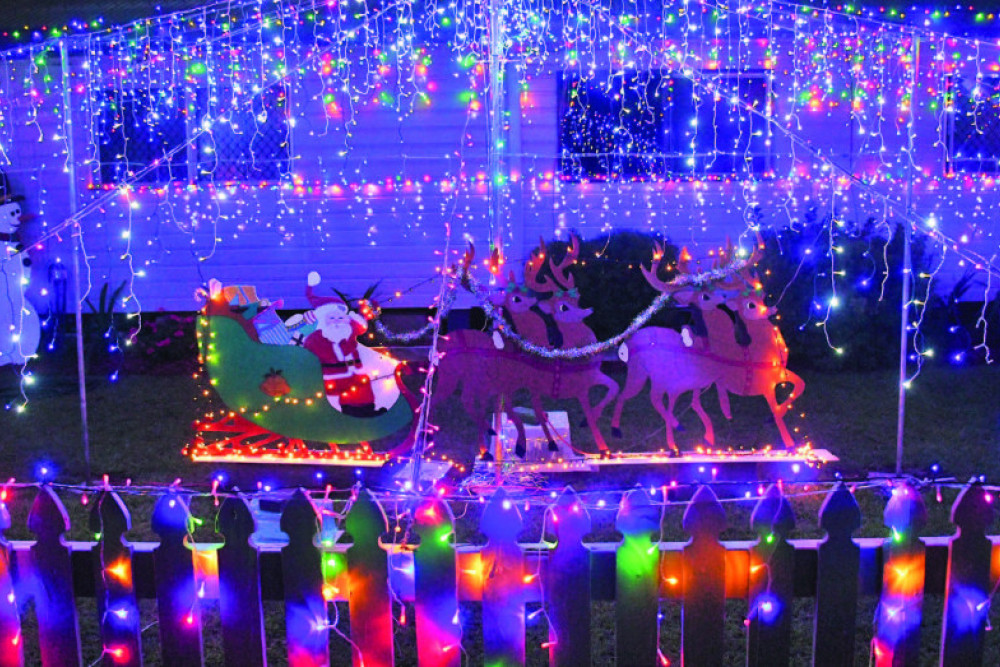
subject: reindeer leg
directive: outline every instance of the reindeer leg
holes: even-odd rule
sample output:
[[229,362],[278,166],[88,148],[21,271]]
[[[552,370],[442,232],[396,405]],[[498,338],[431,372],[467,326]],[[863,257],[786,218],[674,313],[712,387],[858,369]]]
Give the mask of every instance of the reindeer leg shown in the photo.
[[547,441],[548,451],[555,452],[560,451],[552,433],[551,426],[548,419],[547,414],[541,402],[541,397],[536,394],[531,394],[531,401],[532,408],[541,426],[544,435]]
[[603,412],[608,403],[614,400],[620,391],[618,384],[607,375],[598,372],[593,379],[592,386],[597,385],[604,386],[607,390],[605,394],[597,403],[593,408],[599,417]]
[[785,369],[782,383],[787,382],[792,384],[793,388],[787,399],[778,406],[783,417],[791,408],[795,400],[801,395],[804,390],[804,381],[796,374]]
[[795,443],[790,434],[783,420],[783,413],[777,401],[773,388],[770,392],[766,393],[765,397],[774,416],[775,421],[782,439],[785,448],[790,450],[796,448]]
[[[667,392],[668,399],[667,412],[676,425],[679,423],[674,415],[675,404],[678,396],[673,392]],[[667,433],[668,438],[667,445],[673,456],[679,456],[680,451],[675,442],[673,428],[668,428]]]
[[632,398],[640,392],[646,383],[649,375],[644,372],[645,368],[641,364],[634,362],[628,365],[627,375],[624,386],[618,395],[614,407],[612,421],[612,435],[617,438],[623,437],[620,428],[620,422],[624,404],[628,400]]
[[589,403],[589,396],[586,394],[590,387],[582,387],[583,392],[576,397],[585,415],[585,420],[591,431],[599,451],[604,454],[610,451],[600,432],[597,421],[599,413],[596,413],[594,409]]
[[657,385],[655,381],[651,384],[650,395],[650,399],[653,407],[660,415],[665,423],[667,442],[669,448],[673,450],[675,446],[673,429],[676,421],[672,413],[672,405],[673,401],[671,399],[671,408],[669,411],[663,401],[665,392],[665,388]]
[[517,434],[514,451],[515,455],[523,460],[526,456],[526,436],[523,421],[517,413],[511,410],[508,415],[508,419],[514,424]]
[[705,431],[705,440],[709,446],[714,447],[715,441],[713,425],[709,417],[702,406],[700,399],[701,390],[695,388],[692,398],[692,407],[702,421]]
[[732,419],[731,407],[728,390],[721,386],[720,384],[716,383],[717,392],[719,401],[720,408],[725,418],[728,420]]

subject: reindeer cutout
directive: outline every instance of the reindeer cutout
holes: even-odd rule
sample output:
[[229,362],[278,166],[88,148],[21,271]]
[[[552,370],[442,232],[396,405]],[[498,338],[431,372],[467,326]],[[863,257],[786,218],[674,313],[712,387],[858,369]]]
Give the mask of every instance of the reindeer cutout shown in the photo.
[[[667,445],[673,453],[678,453],[673,432],[678,423],[674,415],[674,407],[681,394],[692,391],[692,408],[700,418],[705,429],[705,442],[715,445],[713,424],[701,405],[700,394],[714,385],[718,388],[720,406],[727,419],[731,417],[728,393],[746,396],[762,395],[767,400],[786,449],[796,447],[783,420],[793,400],[801,394],[805,382],[786,368],[787,350],[778,328],[767,320],[775,311],[764,304],[759,283],[746,268],[724,283],[703,289],[671,285],[659,279],[656,274],[664,253],[656,249],[650,270],[642,268],[643,275],[652,286],[662,292],[670,292],[678,303],[694,308],[695,324],[679,331],[658,327],[648,327],[641,330],[619,349],[619,357],[627,363],[628,372],[625,384],[614,408],[612,426],[617,434],[624,402],[636,395],[649,380],[651,386],[650,401],[666,423]],[[782,405],[777,402],[776,387],[786,382],[793,383],[792,392]],[[680,273],[690,273],[690,256],[685,248],[677,267]],[[723,265],[733,257],[732,247],[730,243],[720,255],[717,265]],[[751,267],[759,254],[756,247],[746,266]]]
[[[510,344],[499,350],[487,333],[475,331],[459,331],[451,334],[440,346],[442,354],[436,396],[445,398],[461,388],[461,401],[467,412],[480,427],[480,447],[485,448],[485,435],[490,431],[487,416],[488,409],[496,405],[501,395],[509,402],[519,392],[526,391],[531,405],[550,442],[550,450],[555,446],[545,416],[542,399],[575,399],[580,403],[598,448],[607,452],[607,446],[596,424],[603,409],[618,393],[618,384],[601,372],[599,359],[552,360],[534,356]],[[554,314],[553,319],[566,348],[595,341],[594,333],[581,321],[590,311],[579,308],[577,295],[567,270],[579,254],[579,244],[575,237],[567,256],[558,264],[548,261],[553,277],[540,277],[545,265],[544,245],[534,253],[526,266],[526,286],[541,294],[554,295],[537,306]],[[538,296],[509,285],[501,298],[503,306],[511,316],[516,331],[532,343],[548,346],[547,328],[533,318],[542,319],[533,309]],[[595,405],[590,402],[589,391],[592,386],[604,386],[607,392]],[[514,452],[523,456],[524,450],[519,431],[519,442]]]

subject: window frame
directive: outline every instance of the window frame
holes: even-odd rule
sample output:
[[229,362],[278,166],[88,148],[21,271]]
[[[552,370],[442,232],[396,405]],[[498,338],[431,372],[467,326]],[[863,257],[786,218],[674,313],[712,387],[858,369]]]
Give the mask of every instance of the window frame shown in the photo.
[[[557,75],[556,125],[557,139],[557,172],[562,181],[588,183],[623,183],[673,181],[696,179],[719,180],[751,174],[761,180],[774,178],[773,132],[769,120],[758,120],[763,126],[758,150],[749,152],[754,162],[751,169],[712,169],[719,155],[731,156],[734,163],[747,152],[701,151],[693,153],[686,150],[679,150],[670,144],[674,136],[667,137],[667,128],[673,131],[676,127],[675,114],[680,105],[670,102],[665,94],[659,97],[660,125],[658,132],[658,153],[652,154],[657,166],[645,175],[633,176],[602,177],[584,173],[571,173],[571,165],[587,153],[567,153],[564,123],[568,107],[567,88],[571,80],[586,81],[577,70],[560,70]],[[759,112],[766,115],[769,107],[773,108],[775,97],[770,69],[755,68],[746,70],[704,70],[705,74],[735,82],[747,80],[756,81],[763,86],[761,101],[764,106]],[[695,82],[678,71],[649,73],[658,78],[655,88],[663,90],[674,81],[684,81],[694,93]],[[746,112],[737,123],[749,122],[751,132],[756,131],[753,112]],[[687,106],[700,114],[705,102],[698,106],[690,96]],[[607,71],[598,73],[589,81],[602,81],[611,77]],[[711,160],[706,164],[685,165],[690,160]],[[624,75],[634,74],[639,70],[623,70]],[[751,148],[755,142],[752,136],[747,140]],[[644,154],[622,154],[637,158]],[[712,104],[727,103],[708,101]]]

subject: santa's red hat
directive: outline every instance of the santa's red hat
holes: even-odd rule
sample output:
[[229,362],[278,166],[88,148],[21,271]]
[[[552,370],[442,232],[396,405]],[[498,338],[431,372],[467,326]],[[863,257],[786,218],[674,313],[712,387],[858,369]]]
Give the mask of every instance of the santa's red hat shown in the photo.
[[318,308],[325,305],[338,304],[338,305],[348,306],[343,299],[336,295],[323,295],[317,294],[314,288],[321,282],[321,278],[318,272],[313,271],[308,274],[307,283],[306,296],[312,308]]

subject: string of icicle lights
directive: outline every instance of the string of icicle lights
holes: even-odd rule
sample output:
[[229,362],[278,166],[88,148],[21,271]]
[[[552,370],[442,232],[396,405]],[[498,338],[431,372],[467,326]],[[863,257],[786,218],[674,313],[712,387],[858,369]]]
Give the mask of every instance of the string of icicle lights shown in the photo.
[[[508,2],[492,16],[487,3],[399,2],[378,3],[258,2],[216,3],[103,31],[29,44],[0,52],[0,162],[40,215],[33,252],[46,260],[62,256],[60,221],[71,219],[64,198],[65,169],[72,160],[84,185],[86,273],[93,285],[126,276],[120,307],[135,316],[143,302],[162,305],[170,272],[186,262],[201,273],[245,243],[321,253],[345,247],[409,248],[435,266],[445,220],[453,232],[481,238],[490,224],[486,201],[490,187],[501,189],[499,215],[523,219],[523,227],[602,232],[629,226],[693,243],[718,244],[726,225],[798,226],[811,210],[829,211],[830,224],[851,226],[869,215],[885,218],[884,195],[912,186],[915,215],[938,226],[964,265],[986,269],[997,247],[988,212],[996,205],[996,178],[979,170],[993,158],[957,141],[995,113],[1000,62],[995,44],[787,3],[728,7],[705,0],[622,8],[610,2]],[[486,131],[491,56],[504,67],[505,116],[500,145],[492,145]],[[699,94],[679,82],[678,67],[703,84],[736,94]],[[58,58],[65,47],[69,57],[70,104],[65,105]],[[574,90],[592,103],[582,122],[571,110]],[[777,123],[813,147],[811,154],[772,128]],[[491,32],[502,31],[502,54],[489,53]],[[413,295],[414,306],[430,302],[431,287]],[[657,131],[636,133],[638,116]],[[502,242],[516,255],[513,231]],[[165,306],[180,309],[188,291]],[[837,163],[864,184],[836,172]]]

